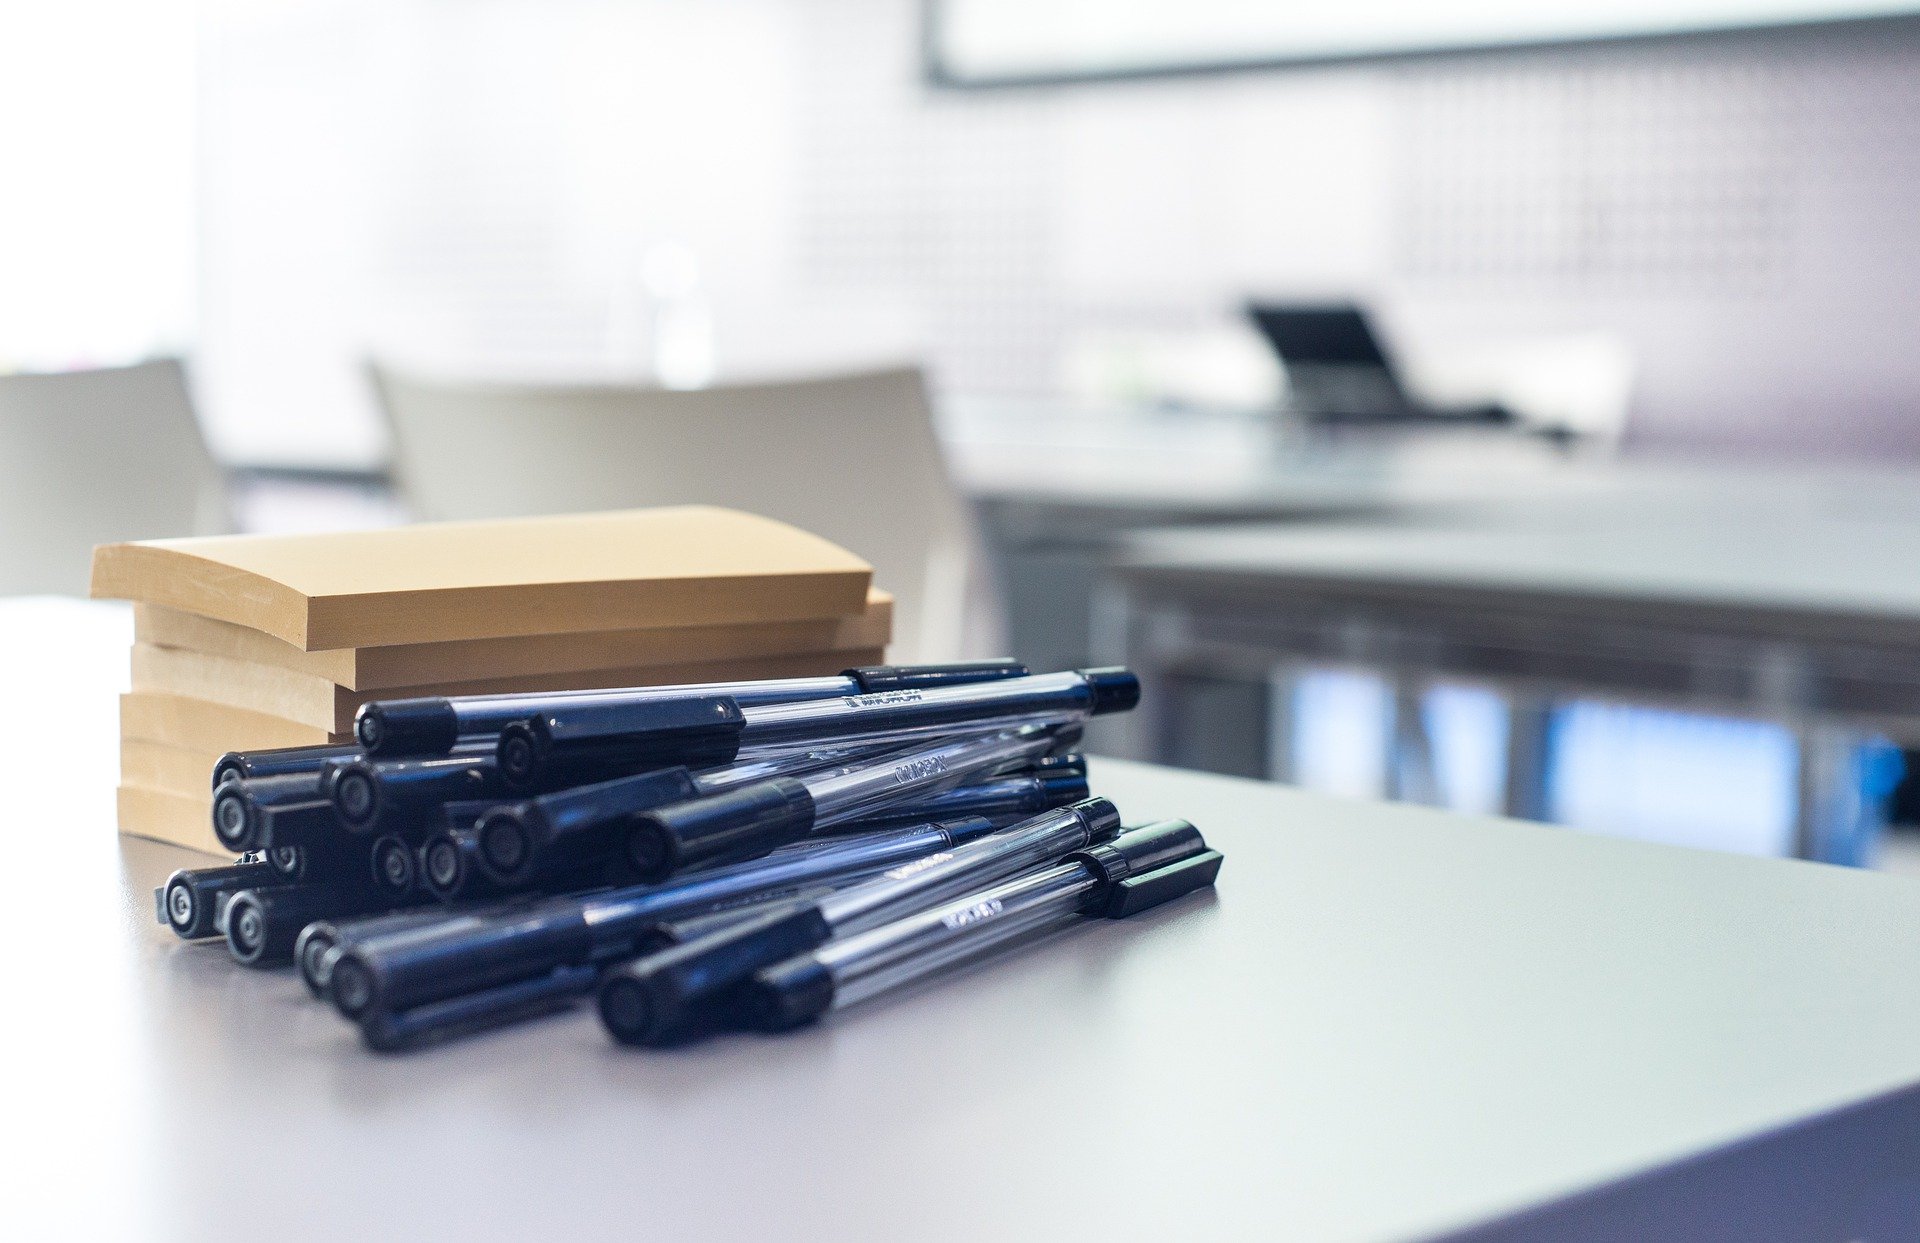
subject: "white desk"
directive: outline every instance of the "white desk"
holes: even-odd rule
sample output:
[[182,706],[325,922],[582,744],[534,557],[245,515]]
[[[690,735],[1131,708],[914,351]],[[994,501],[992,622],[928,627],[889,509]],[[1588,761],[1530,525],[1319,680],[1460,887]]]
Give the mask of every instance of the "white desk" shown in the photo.
[[415,1056],[373,1057],[286,972],[249,973],[212,946],[179,944],[153,922],[150,889],[186,852],[112,837],[113,709],[127,628],[123,615],[70,605],[0,604],[0,676],[14,693],[0,727],[15,798],[13,882],[0,919],[0,976],[10,983],[8,1129],[16,1138],[5,1214],[15,1237],[348,1239],[1138,1238],[1477,1239],[1649,1237],[1648,1206],[1677,1238],[1891,1239],[1920,1231],[1920,1204],[1898,1180],[1920,1166],[1920,888],[1896,878],[1805,864],[1690,853],[1128,764],[1099,763],[1094,782],[1133,816],[1189,815],[1229,857],[1218,892],[1121,924],[1086,925],[979,971],[782,1039],[741,1037],[665,1055],[616,1049],[584,1014],[542,1021]]

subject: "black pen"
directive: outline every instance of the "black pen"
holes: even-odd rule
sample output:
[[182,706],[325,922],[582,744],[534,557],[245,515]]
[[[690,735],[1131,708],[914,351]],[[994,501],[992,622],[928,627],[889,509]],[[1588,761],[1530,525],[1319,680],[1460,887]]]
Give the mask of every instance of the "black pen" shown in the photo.
[[584,855],[618,855],[623,832],[634,816],[654,808],[770,778],[843,766],[873,753],[865,748],[800,752],[697,772],[680,765],[570,788],[516,802],[495,804],[478,820],[478,863],[492,881],[504,889],[527,888],[554,874],[574,870]]
[[714,795],[670,804],[634,817],[625,834],[626,861],[641,878],[658,880],[717,859],[762,853],[781,845],[963,782],[968,777],[1043,754],[1052,743],[1045,726],[1030,726],[895,752],[861,766],[757,782]]
[[273,869],[263,862],[243,862],[230,866],[176,870],[155,893],[158,919],[183,939],[200,939],[219,935],[226,902],[234,892],[278,882]]
[[1085,774],[1050,772],[998,777],[951,787],[849,822],[847,828],[876,827],[904,820],[911,821],[937,820],[959,815],[975,815],[1013,820],[1086,799],[1090,793]]
[[326,884],[268,886],[237,891],[229,898],[224,915],[225,933],[230,954],[236,961],[249,966],[269,966],[289,959],[301,929],[313,921],[393,909],[427,900],[422,894],[392,895],[365,884],[357,888]]
[[432,697],[372,701],[358,709],[355,736],[370,756],[407,756],[445,754],[465,740],[488,739],[509,723],[563,706],[585,702],[648,702],[692,696],[729,695],[743,704],[863,694],[912,687],[935,687],[1026,675],[1027,667],[1015,661],[999,660],[923,666],[873,666],[850,669],[837,676],[576,691],[457,697]]
[[624,1043],[670,1044],[710,1024],[733,990],[756,971],[822,945],[834,937],[872,927],[914,910],[1062,857],[1113,835],[1119,830],[1119,813],[1107,799],[1096,798],[1053,810],[964,845],[904,865],[815,902],[787,904],[733,928],[649,955],[611,970],[600,987],[600,1007],[609,1030]]
[[634,703],[576,703],[502,727],[497,752],[500,775],[510,784],[531,790],[563,787],[675,763],[696,767],[729,763],[754,750],[920,739],[1028,723],[1074,725],[1091,716],[1129,710],[1139,701],[1139,680],[1126,669],[1095,669],[922,690],[914,689],[771,704],[745,705],[722,695]]
[[328,992],[337,1009],[351,1019],[373,1010],[397,1011],[539,975],[563,966],[632,956],[658,922],[793,894],[800,890],[878,871],[951,848],[993,830],[991,821],[971,820],[885,831],[712,869],[666,885],[630,886],[577,897],[551,897],[450,912],[439,921],[393,933],[360,938],[354,924],[342,925]]
[[[318,770],[255,778],[234,778],[221,783],[214,791],[211,816],[213,831],[223,846],[240,854],[264,846],[268,812],[284,812],[288,823],[304,818],[318,825],[331,825],[336,814],[327,805],[327,793],[332,767],[324,766]],[[290,840],[280,844],[301,844]]]
[[317,998],[325,999],[332,966],[331,951],[341,942],[344,930],[364,936],[430,923],[447,917],[445,908],[425,905],[374,916],[316,920],[304,926],[297,937],[292,953],[293,960],[308,990]]
[[[817,756],[737,766],[694,775],[683,766],[573,789],[489,809],[478,823],[475,861],[502,893],[547,884],[552,877],[576,874],[588,859],[607,855],[623,859],[620,837],[638,815],[669,803],[742,785],[747,774],[822,773],[830,762]],[[1049,770],[981,781],[930,794],[844,824],[849,831],[978,815],[1009,820],[1088,797],[1085,773]],[[859,765],[836,762],[831,765],[846,773]],[[465,846],[449,841],[442,850],[465,851]],[[458,865],[448,859],[449,876]]]
[[[561,966],[549,972],[397,1011],[375,1010],[363,1013],[358,1020],[363,1040],[373,1049],[385,1052],[416,1048],[562,1010],[595,991],[601,970],[597,963]],[[644,942],[651,949],[728,927],[762,909],[770,899],[715,912],[655,924]],[[820,897],[831,890],[823,888],[792,895],[796,898]]]
[[808,1023],[828,1013],[919,980],[988,949],[1086,915],[1123,918],[1214,884],[1223,859],[1189,822],[1175,820],[1129,830],[1053,864],[888,923],[832,941],[822,947],[756,972],[737,996],[734,1016],[746,1025],[780,1031]]
[[[431,828],[469,830],[493,804],[485,800],[465,800],[447,803],[429,812],[422,808],[415,825],[405,833],[386,833],[376,838],[360,857],[362,863],[361,878],[370,878],[373,885],[398,899],[422,888],[425,842],[432,840]],[[351,844],[360,839],[348,839]]]
[[507,788],[499,777],[494,755],[485,753],[457,753],[445,756],[415,759],[360,759],[337,763],[330,768],[329,796],[344,828],[353,833],[369,833],[377,827],[417,842],[434,829],[432,813],[445,803],[486,799],[504,794]]
[[248,751],[232,751],[221,756],[212,770],[212,787],[217,790],[225,781],[318,772],[332,761],[358,758],[363,750],[356,744],[320,745]]

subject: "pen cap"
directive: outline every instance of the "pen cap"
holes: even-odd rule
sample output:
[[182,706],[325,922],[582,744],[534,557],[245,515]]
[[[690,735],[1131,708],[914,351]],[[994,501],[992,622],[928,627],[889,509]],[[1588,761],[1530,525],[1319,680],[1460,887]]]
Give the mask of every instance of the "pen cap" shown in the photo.
[[356,715],[354,735],[369,754],[391,756],[442,754],[451,750],[459,740],[458,716],[453,706],[444,696],[372,701],[361,706]]
[[1078,772],[1049,772],[1039,775],[1038,784],[1042,792],[1043,806],[1050,808],[1088,799],[1090,792],[1085,770]]
[[1137,676],[1130,670],[1123,667],[1103,667],[1077,671],[1086,680],[1091,696],[1091,713],[1095,716],[1132,710],[1139,703],[1140,685]]
[[481,867],[500,882],[512,882],[533,874],[542,864],[541,854],[557,847],[568,853],[614,844],[635,815],[654,808],[698,796],[699,788],[688,768],[678,766],[562,790],[520,803],[494,806],[482,820],[479,839]]
[[1124,831],[1111,840],[1075,853],[1069,857],[1088,866],[1104,883],[1087,902],[1088,913],[1121,918],[1212,883],[1222,857],[1209,849],[1198,829],[1184,820],[1167,820]]
[[219,934],[218,919],[224,898],[243,889],[277,883],[273,869],[265,863],[244,863],[225,867],[177,870],[156,893],[159,919],[183,939],[199,939]]
[[805,784],[791,778],[778,778],[660,807],[636,817],[626,834],[626,857],[642,879],[663,879],[690,866],[717,858],[762,853],[810,832],[814,821],[814,799]]
[[751,986],[743,992],[739,1007],[742,1021],[754,1029],[771,1032],[788,1030],[815,1021],[831,1008],[836,992],[832,973],[813,953],[805,953],[763,969],[753,975]]
[[1025,664],[1009,659],[990,660],[934,665],[905,666],[887,665],[857,667],[844,670],[842,675],[855,681],[863,694],[910,688],[923,689],[1000,680],[1029,675],[1030,671]]
[[352,839],[346,834],[332,802],[326,799],[313,799],[305,801],[270,805],[254,809],[257,827],[253,838],[256,849],[272,849],[317,847],[339,849]]
[[761,968],[815,948],[829,940],[832,930],[814,903],[783,903],[707,936],[644,957],[610,972],[600,988],[599,1007],[603,1022],[614,1037],[624,1043],[648,1045],[667,1044],[710,1025],[736,986]]
[[212,811],[212,829],[222,845],[239,852],[254,849],[259,844],[264,827],[263,811],[266,807],[297,802],[310,802],[324,797],[328,769],[317,771],[258,778],[228,780],[215,790]]
[[370,849],[371,876],[375,886],[393,894],[402,895],[409,893],[416,887],[419,870],[414,848],[397,835],[387,834],[376,839]]
[[212,772],[212,787],[217,790],[227,779],[256,778],[317,771],[330,761],[355,758],[362,752],[356,744],[331,744],[265,750],[228,752],[219,758]]
[[737,702],[728,696],[691,696],[651,700],[587,704],[511,723],[501,731],[496,755],[503,778],[518,790],[552,789],[626,775],[648,768],[676,765],[698,768],[728,763],[737,756],[744,719]]
[[477,799],[499,792],[501,785],[494,756],[486,754],[465,754],[424,758],[392,759],[361,759],[334,764],[329,794],[342,820],[350,828],[362,832],[384,816],[406,808]]
[[329,885],[281,885],[242,890],[231,896],[226,913],[226,936],[231,955],[244,965],[264,965],[289,958],[300,931],[310,922],[335,916],[361,913],[378,908],[387,901],[373,896],[367,891],[345,891]]

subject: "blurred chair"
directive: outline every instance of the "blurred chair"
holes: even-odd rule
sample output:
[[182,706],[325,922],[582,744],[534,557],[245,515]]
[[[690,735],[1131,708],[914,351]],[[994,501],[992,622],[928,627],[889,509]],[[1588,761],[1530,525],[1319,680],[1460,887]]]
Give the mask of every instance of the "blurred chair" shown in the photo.
[[712,503],[775,517],[839,543],[875,566],[875,583],[897,597],[894,660],[937,660],[989,650],[998,637],[969,510],[947,475],[920,371],[904,368],[805,380],[676,391],[621,385],[540,385],[431,381],[374,365],[371,374],[393,429],[396,478],[404,497],[422,518],[463,519],[687,503]]
[[86,594],[92,545],[117,540],[191,535],[228,530],[229,518],[221,473],[208,452],[193,413],[181,363],[161,360],[120,368],[64,373],[0,375],[0,595],[36,593]]

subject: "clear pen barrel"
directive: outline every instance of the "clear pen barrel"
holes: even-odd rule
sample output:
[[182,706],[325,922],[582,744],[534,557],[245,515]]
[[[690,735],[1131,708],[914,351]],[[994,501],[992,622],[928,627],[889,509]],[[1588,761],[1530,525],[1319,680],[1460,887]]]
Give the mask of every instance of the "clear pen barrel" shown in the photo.
[[1031,718],[1077,721],[1093,714],[1096,699],[1086,677],[1078,673],[1061,673],[932,689],[908,689],[867,695],[743,707],[742,748],[753,747],[800,737],[852,736],[929,727],[945,732],[953,726],[989,718],[1006,726]]
[[740,706],[776,704],[799,700],[817,700],[859,693],[859,684],[852,678],[837,675],[806,678],[547,692],[543,693],[466,696],[450,700],[461,735],[496,732],[502,724],[556,709],[600,702],[642,702],[691,696],[732,696]]
[[895,762],[879,761],[849,767],[844,770],[801,778],[813,800],[815,830],[858,817],[864,809],[898,800],[911,793],[937,790],[960,782],[972,774],[1046,753],[1053,741],[1043,729],[1022,730],[965,739],[935,747],[922,747],[895,753]]
[[921,909],[1003,877],[1041,865],[1090,843],[1086,820],[1071,808],[1062,808],[1032,818],[1020,824],[915,863],[906,864],[880,876],[820,900],[819,911],[837,933],[851,933],[882,924],[906,910]]
[[835,940],[815,951],[815,958],[834,979],[834,1008],[849,1005],[926,973],[1039,922],[1071,915],[1100,882],[1087,866],[1078,862],[1064,862],[937,907]]

